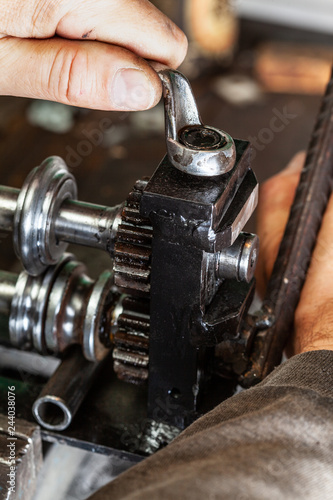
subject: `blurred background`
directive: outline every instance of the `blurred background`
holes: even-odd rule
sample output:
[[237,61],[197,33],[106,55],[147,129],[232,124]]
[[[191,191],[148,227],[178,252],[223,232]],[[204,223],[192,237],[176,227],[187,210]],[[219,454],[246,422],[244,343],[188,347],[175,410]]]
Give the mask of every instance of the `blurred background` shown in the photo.
[[[154,0],[155,4],[175,21],[189,37],[189,54],[181,69],[190,79],[204,123],[225,130],[234,137],[249,140],[253,143],[253,168],[260,182],[282,169],[294,153],[307,147],[321,97],[329,77],[333,51],[333,4],[331,0],[270,0]],[[50,155],[62,156],[77,179],[80,200],[113,206],[123,201],[138,178],[152,174],[165,153],[163,104],[143,113],[112,113],[67,107],[61,104],[0,96],[0,184],[20,188],[29,171]],[[35,500],[66,500],[87,498],[90,492],[109,480],[118,471],[108,458],[92,456],[81,451],[57,445],[49,454]],[[89,274],[94,277],[111,264],[108,256],[93,250],[75,247],[71,249],[79,259],[89,264]],[[0,265],[3,270],[18,271],[20,267],[13,253],[11,236],[0,234]],[[61,486],[58,481],[60,464],[63,465]],[[77,476],[77,468],[81,468],[81,476]],[[254,230],[254,220],[248,229]]]

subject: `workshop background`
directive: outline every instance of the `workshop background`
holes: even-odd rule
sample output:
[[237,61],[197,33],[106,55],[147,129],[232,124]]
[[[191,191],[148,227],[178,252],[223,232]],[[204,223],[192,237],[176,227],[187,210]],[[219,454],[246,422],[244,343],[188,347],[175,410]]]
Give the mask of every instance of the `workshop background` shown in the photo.
[[[182,27],[189,39],[189,54],[181,69],[190,79],[204,123],[224,130],[234,137],[250,140],[254,146],[253,169],[260,182],[282,169],[294,153],[306,148],[318,109],[320,98],[328,80],[332,61],[333,7],[331,0],[318,0],[314,3],[308,0],[277,0],[270,2],[263,0],[239,0],[234,2],[222,0],[154,0],[156,5]],[[9,97],[0,97],[0,184],[20,188],[29,171],[48,156],[57,155],[64,159],[77,179],[80,200],[111,206],[123,202],[137,178],[152,174],[165,153],[163,103],[150,111],[135,113],[106,112],[67,107],[56,103]],[[49,451],[44,473],[40,480],[34,500],[80,500],[109,479],[112,471],[109,458],[98,455],[92,456],[81,451],[56,445]],[[87,263],[90,275],[95,276],[110,265],[108,255],[76,246],[74,251],[80,261]],[[11,237],[3,232],[0,236],[0,265],[2,270],[19,271],[21,267],[14,255]],[[61,463],[62,485],[58,480]],[[254,231],[254,221],[249,228]],[[77,468],[82,469],[77,477]]]

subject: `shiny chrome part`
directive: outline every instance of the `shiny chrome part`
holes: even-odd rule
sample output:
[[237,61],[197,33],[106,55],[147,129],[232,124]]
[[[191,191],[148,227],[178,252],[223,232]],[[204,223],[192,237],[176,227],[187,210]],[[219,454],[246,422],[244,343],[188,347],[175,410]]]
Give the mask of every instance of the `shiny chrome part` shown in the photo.
[[21,190],[8,187],[0,186],[0,231],[13,231],[14,248],[26,271],[31,275],[36,276],[43,273],[49,266],[57,263],[70,243],[101,249],[113,254],[118,226],[120,222],[123,205],[109,207],[76,201],[77,189],[74,177],[70,174],[66,165],[60,157],[50,157],[28,175]]
[[111,330],[113,318],[112,314],[118,298],[117,294],[112,291],[113,281],[113,272],[105,271],[95,282],[86,276],[84,265],[75,261],[71,255],[65,255],[61,261],[55,266],[50,267],[45,274],[37,277],[30,276],[24,270],[18,278],[12,300],[9,321],[10,342],[15,347],[28,350],[34,349],[44,354],[48,352],[58,354],[64,351],[72,344],[82,345],[85,357],[91,361],[98,361],[104,358],[110,347],[110,341],[107,337]]
[[116,233],[123,205],[118,205],[114,207],[109,207],[76,201],[67,201],[60,208],[54,223],[54,229],[57,240],[64,241],[75,244],[105,250],[109,253],[113,252]]
[[90,295],[87,305],[83,326],[83,352],[86,359],[91,361],[102,360],[110,350],[102,342],[101,336],[110,340],[114,308],[115,304],[114,296],[112,292],[112,287],[114,279],[112,272],[104,271],[95,283]]
[[239,280],[249,282],[253,279],[259,255],[259,240],[258,236],[250,233],[245,241],[241,253],[239,260],[239,268],[238,272]]
[[21,260],[28,273],[35,276],[41,274],[48,266],[57,263],[67,247],[67,243],[57,241],[53,228],[54,221],[61,205],[66,199],[76,199],[77,193],[76,183],[62,159],[57,157],[51,157],[46,160],[29,174],[19,194],[14,219],[14,248],[17,255]]
[[[9,318],[12,302],[13,297],[14,297],[17,279],[17,274],[1,271],[0,274],[0,341],[7,344],[10,343],[9,332],[8,318]],[[2,356],[0,352],[0,358],[2,362]]]
[[17,204],[17,201],[20,191],[19,189],[2,186],[0,186],[0,231],[13,231],[14,223],[14,216]]
[[236,151],[234,142],[230,135],[223,131],[203,125],[197,107],[190,85],[186,77],[176,70],[165,69],[159,72],[164,88],[164,94],[167,150],[169,159],[173,166],[186,173],[198,176],[215,176],[224,174],[234,167],[236,156]]
[[72,420],[72,414],[66,405],[63,399],[53,396],[45,396],[40,398],[39,398],[34,402],[32,410],[33,410],[33,414],[38,423],[43,427],[50,430],[56,430],[60,431],[68,428]]
[[61,431],[66,429],[71,423],[73,418],[89,389],[102,363],[91,363],[85,359],[79,349],[74,348],[61,363],[46,385],[33,405],[33,414],[39,424],[46,429]]
[[257,235],[246,233],[241,233],[233,245],[224,249],[216,255],[217,261],[217,276],[222,279],[235,279],[238,281],[244,281],[248,283],[253,279],[259,252],[259,239]]

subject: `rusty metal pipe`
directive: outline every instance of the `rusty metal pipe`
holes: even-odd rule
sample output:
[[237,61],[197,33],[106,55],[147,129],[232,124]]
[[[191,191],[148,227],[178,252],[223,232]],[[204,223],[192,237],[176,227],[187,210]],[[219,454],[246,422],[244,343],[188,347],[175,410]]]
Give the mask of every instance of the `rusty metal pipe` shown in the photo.
[[268,285],[262,308],[254,326],[255,334],[254,343],[252,347],[251,368],[243,377],[242,383],[247,386],[257,382],[264,378],[274,367],[280,363],[283,350],[292,329],[294,315],[306,277],[312,254],[325,210],[332,192],[333,182],[333,71],[326,90],[310,142],[305,163],[296,192],[285,231]]

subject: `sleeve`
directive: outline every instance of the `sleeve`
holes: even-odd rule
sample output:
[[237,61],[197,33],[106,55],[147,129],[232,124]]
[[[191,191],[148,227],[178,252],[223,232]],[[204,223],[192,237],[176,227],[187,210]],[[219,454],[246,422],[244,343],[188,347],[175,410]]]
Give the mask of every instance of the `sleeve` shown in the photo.
[[198,420],[187,429],[167,447],[124,473],[92,496],[89,500],[167,500],[171,499],[192,500],[203,500],[301,499],[333,499],[333,351],[314,351],[295,356],[281,365],[261,383],[232,397]]

